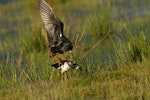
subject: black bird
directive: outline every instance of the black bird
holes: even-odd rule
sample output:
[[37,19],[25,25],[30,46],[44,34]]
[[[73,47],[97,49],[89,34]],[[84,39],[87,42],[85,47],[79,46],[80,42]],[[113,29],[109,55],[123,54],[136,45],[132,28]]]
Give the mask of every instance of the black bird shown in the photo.
[[72,51],[73,47],[72,42],[68,41],[70,40],[66,38],[63,33],[63,23],[58,19],[54,13],[53,9],[43,0],[38,0],[39,9],[40,13],[40,15],[45,26],[45,27],[47,34],[49,45],[51,52],[50,57],[52,58],[57,54],[62,54],[67,51]]

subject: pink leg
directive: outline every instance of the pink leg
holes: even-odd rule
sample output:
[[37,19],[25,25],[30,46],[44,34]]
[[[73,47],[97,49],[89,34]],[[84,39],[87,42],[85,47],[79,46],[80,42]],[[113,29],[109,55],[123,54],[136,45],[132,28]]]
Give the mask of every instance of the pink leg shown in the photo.
[[68,59],[63,57],[62,55],[58,54],[57,56],[63,60],[70,60]]
[[63,64],[62,63],[61,61],[56,59],[52,53],[50,54],[50,58],[51,58],[57,62],[59,66]]

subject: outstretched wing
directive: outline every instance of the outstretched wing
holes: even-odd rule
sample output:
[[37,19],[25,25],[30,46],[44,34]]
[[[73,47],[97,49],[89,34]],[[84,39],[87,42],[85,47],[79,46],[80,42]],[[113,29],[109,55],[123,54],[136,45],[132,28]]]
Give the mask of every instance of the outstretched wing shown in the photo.
[[57,18],[55,14],[54,13],[53,9],[43,0],[38,0],[39,7],[40,13],[40,15],[44,23],[46,31],[47,31],[48,41],[49,39],[49,45],[52,47],[59,45],[62,41],[60,37],[62,37],[63,33],[63,23],[58,19]]

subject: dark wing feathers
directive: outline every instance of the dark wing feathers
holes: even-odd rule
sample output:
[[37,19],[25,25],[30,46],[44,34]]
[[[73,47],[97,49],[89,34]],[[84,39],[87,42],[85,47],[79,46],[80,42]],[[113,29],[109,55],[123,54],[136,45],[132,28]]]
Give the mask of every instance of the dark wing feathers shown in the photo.
[[54,13],[53,9],[43,0],[38,0],[39,8],[40,11],[40,15],[44,23],[46,31],[47,31],[48,41],[49,39],[49,45],[52,47],[60,44],[61,42],[60,36],[64,35],[63,34],[63,23],[57,19],[56,15]]
[[[58,65],[60,64],[56,63],[52,65],[50,65],[56,68],[59,68],[61,65],[60,66]],[[63,64],[68,60],[61,60],[62,64]]]

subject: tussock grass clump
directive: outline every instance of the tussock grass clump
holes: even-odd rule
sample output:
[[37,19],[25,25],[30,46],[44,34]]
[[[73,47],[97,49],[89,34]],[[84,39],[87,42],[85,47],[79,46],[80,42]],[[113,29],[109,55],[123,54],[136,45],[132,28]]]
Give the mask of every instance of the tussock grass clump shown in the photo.
[[128,37],[127,37],[128,39],[127,46],[128,44],[127,49],[129,58],[132,62],[136,62],[138,61],[142,62],[142,60],[150,54],[148,52],[150,48],[148,47],[150,46],[148,42],[147,43],[149,36],[149,34],[143,31],[139,31],[139,32],[134,33],[136,32],[128,33]]

